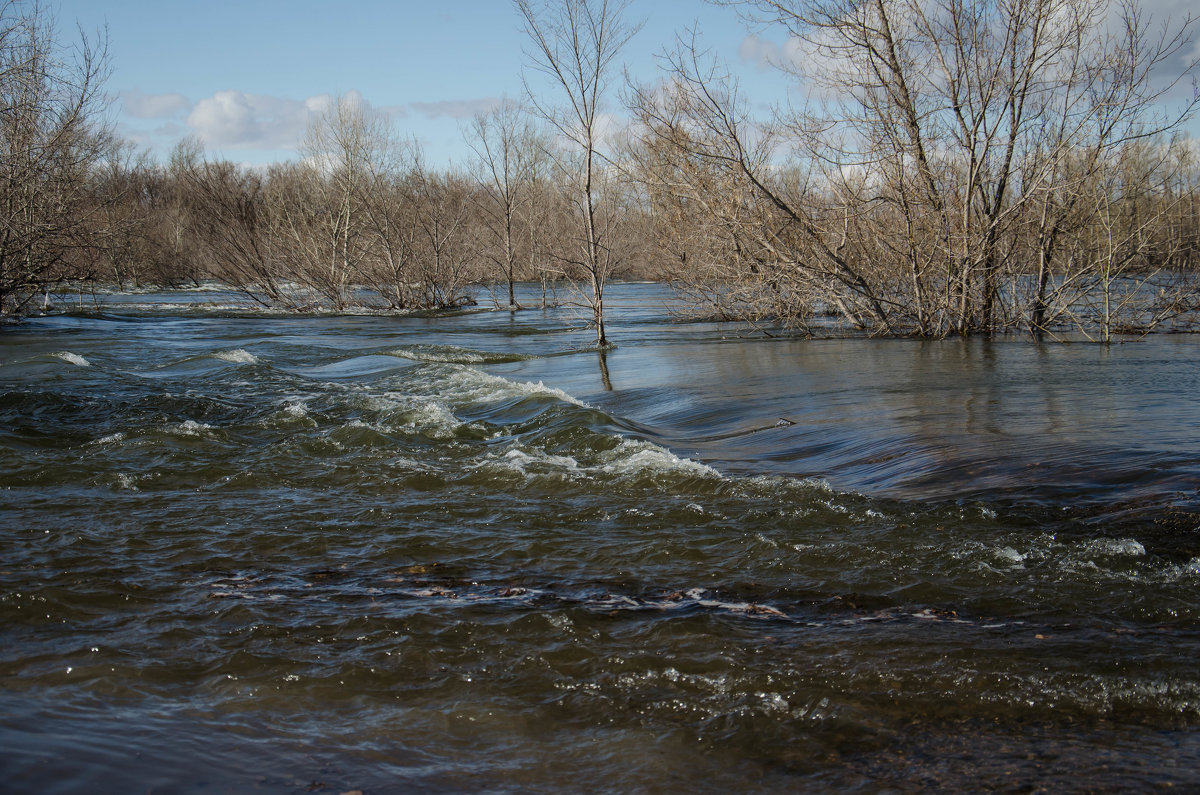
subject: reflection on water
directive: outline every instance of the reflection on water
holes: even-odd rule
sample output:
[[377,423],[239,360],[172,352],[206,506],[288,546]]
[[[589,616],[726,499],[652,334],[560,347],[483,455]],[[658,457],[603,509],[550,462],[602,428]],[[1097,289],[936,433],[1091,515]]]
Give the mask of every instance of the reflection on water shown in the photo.
[[103,315],[41,318],[0,334],[0,769],[6,791],[564,791],[580,787],[619,791],[895,790],[980,788],[1078,790],[1196,788],[1200,757],[1198,484],[1200,473],[1199,341],[1179,335],[1106,348],[1012,340],[943,342],[750,338],[734,327],[673,322],[658,286],[613,286],[612,351],[596,351],[567,310],[462,313],[442,318],[251,316],[207,292],[203,309],[172,296],[108,296]]
[[[1017,500],[1113,501],[1195,490],[1199,482],[1200,350],[1191,337],[1164,337],[1124,346],[1037,344],[1024,340],[911,341],[905,340],[678,340],[652,345],[626,344],[609,354],[601,377],[618,385],[613,396],[589,395],[597,387],[586,372],[562,374],[571,389],[622,415],[646,423],[663,443],[736,472],[771,472],[823,477],[837,487],[911,498],[1011,497]],[[504,370],[518,376],[549,378],[561,370],[555,360],[531,360]]]

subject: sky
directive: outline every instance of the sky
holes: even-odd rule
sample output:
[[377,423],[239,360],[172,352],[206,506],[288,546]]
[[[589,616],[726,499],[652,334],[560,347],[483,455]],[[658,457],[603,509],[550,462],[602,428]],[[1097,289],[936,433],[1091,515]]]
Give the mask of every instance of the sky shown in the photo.
[[[370,106],[390,113],[400,133],[417,138],[430,165],[463,166],[471,156],[462,131],[476,112],[495,106],[503,98],[521,98],[528,43],[511,0],[187,0],[50,0],[43,6],[56,10],[60,36],[67,39],[78,27],[90,36],[107,32],[112,70],[106,86],[119,133],[162,160],[178,140],[189,134],[199,136],[210,155],[254,166],[294,158],[309,118],[334,96],[356,93]],[[685,28],[696,27],[705,46],[738,73],[745,93],[760,110],[788,99],[788,80],[766,67],[763,59],[788,43],[780,32],[750,29],[734,10],[699,0],[633,0],[627,15],[645,25],[623,52],[624,67],[640,82],[657,79],[657,57]],[[1190,0],[1143,0],[1139,5],[1163,18],[1182,15],[1190,8]],[[611,110],[621,112],[616,95]]]
[[[340,3],[306,0],[59,0],[56,5],[60,35],[66,39],[79,26],[89,36],[106,29],[112,70],[105,87],[116,100],[113,110],[120,134],[162,159],[183,135],[199,135],[210,155],[252,165],[294,158],[310,114],[334,96],[356,92],[372,107],[389,112],[401,132],[419,139],[431,164],[464,165],[470,154],[461,132],[476,112],[492,107],[503,98],[520,99],[528,46],[518,13],[509,0],[346,0]],[[625,64],[636,79],[650,81],[657,76],[656,56],[685,28],[696,25],[715,54],[748,71],[762,104],[787,91],[786,81],[762,68],[745,44],[751,33],[734,11],[697,0],[634,0],[627,15],[645,25],[623,52]],[[613,95],[614,111],[619,111],[619,97]]]

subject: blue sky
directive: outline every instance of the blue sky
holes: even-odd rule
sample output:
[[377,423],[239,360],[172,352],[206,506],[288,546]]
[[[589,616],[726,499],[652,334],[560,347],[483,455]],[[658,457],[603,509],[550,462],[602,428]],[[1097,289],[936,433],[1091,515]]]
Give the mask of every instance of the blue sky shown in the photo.
[[[389,111],[401,132],[418,137],[431,164],[464,163],[468,154],[460,131],[474,113],[503,97],[520,98],[526,42],[517,12],[508,0],[348,0],[340,4],[310,0],[209,0],[202,2],[127,0],[58,0],[59,32],[66,38],[77,23],[88,33],[107,27],[113,70],[106,89],[120,99],[114,110],[121,133],[162,158],[183,134],[199,134],[211,153],[239,162],[256,164],[293,158],[309,112],[324,96],[358,92],[372,107]],[[745,71],[758,100],[767,103],[788,90],[780,78],[758,67],[745,47],[750,32],[733,11],[696,0],[634,0],[629,15],[646,23],[624,53],[627,66],[638,79],[655,79],[655,55],[672,42],[677,32],[696,23],[714,52]]]
[[[390,112],[400,132],[418,138],[431,165],[464,165],[469,156],[461,130],[475,112],[493,105],[502,97],[520,98],[526,41],[517,12],[507,0],[299,0],[48,0],[47,7],[56,9],[61,37],[68,38],[77,23],[88,34],[107,27],[112,70],[106,89],[118,99],[113,110],[120,133],[161,159],[184,134],[198,134],[211,154],[251,165],[293,158],[310,114],[330,97],[357,91],[370,106]],[[672,43],[677,33],[695,24],[706,45],[740,75],[744,92],[761,108],[787,99],[788,83],[761,60],[787,43],[778,32],[750,30],[733,10],[698,0],[633,0],[629,14],[646,25],[624,52],[625,64],[636,79],[649,82],[657,77],[655,56]],[[1193,0],[1142,0],[1140,6],[1160,18],[1181,18]]]

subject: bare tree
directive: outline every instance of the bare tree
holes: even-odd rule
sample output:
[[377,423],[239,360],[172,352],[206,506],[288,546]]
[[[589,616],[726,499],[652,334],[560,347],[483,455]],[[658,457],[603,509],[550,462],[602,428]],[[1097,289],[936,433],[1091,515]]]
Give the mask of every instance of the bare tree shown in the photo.
[[337,97],[330,106],[311,120],[301,150],[303,162],[291,175],[291,194],[280,196],[281,222],[284,235],[290,242],[296,259],[291,271],[305,276],[306,283],[324,297],[336,311],[342,309],[349,303],[348,291],[354,280],[360,280],[372,250],[370,204],[374,198],[374,186],[385,170],[394,145],[390,123],[384,114],[372,111],[356,94]]
[[559,159],[560,167],[572,175],[568,185],[579,228],[576,251],[565,255],[565,262],[588,281],[591,293],[587,296],[599,346],[608,346],[604,312],[604,289],[614,266],[611,217],[606,215],[601,192],[610,187],[603,168],[608,159],[602,150],[602,106],[608,96],[619,53],[641,26],[627,24],[623,18],[630,0],[515,0],[531,45],[528,55],[534,68],[544,74],[562,92],[563,106],[555,107],[544,102],[526,85],[532,106],[574,150],[574,157]]
[[[635,100],[649,137],[661,145],[675,145],[698,172],[721,173],[729,185],[743,185],[757,221],[741,225],[741,237],[753,244],[760,266],[787,276],[789,293],[802,290],[873,333],[959,334],[993,330],[1022,322],[1040,328],[1062,273],[1064,233],[1089,201],[1086,193],[1126,146],[1177,128],[1197,104],[1194,93],[1174,116],[1160,113],[1161,101],[1195,65],[1170,73],[1169,65],[1190,39],[1191,19],[1183,19],[1155,34],[1134,4],[1084,0],[749,0],[737,3],[758,23],[780,25],[807,52],[804,61],[779,64],[790,73],[800,73],[812,91],[807,106],[781,112],[768,124],[752,124],[738,101],[736,84],[709,63],[692,39],[671,56],[671,78],[666,91],[640,90]],[[786,151],[799,168],[780,167]]]
[[416,275],[421,286],[419,305],[425,308],[443,309],[462,306],[473,302],[466,290],[475,275],[471,268],[475,248],[471,228],[470,188],[466,179],[452,172],[439,173],[426,166],[419,148],[413,147],[411,167],[404,180],[403,189],[411,208],[410,222],[415,226]]
[[475,115],[469,131],[468,143],[475,155],[473,175],[480,188],[476,198],[482,229],[482,254],[500,272],[507,284],[508,307],[513,310],[521,309],[516,300],[514,284],[523,259],[522,253],[535,233],[533,209],[538,182],[549,147],[545,136],[534,125],[519,105],[505,101],[492,111]]
[[111,135],[101,118],[105,102],[101,89],[107,68],[105,39],[92,40],[83,35],[70,49],[59,44],[52,19],[35,3],[18,0],[0,1],[0,313],[19,310],[51,281],[90,276],[98,240],[93,236],[98,197],[92,192],[88,173],[110,150]]
[[205,249],[213,276],[241,292],[253,302],[266,308],[300,309],[297,296],[286,287],[286,278],[272,250],[271,221],[265,194],[265,179],[261,174],[248,171],[226,161],[209,161],[204,158],[202,146],[194,139],[189,138],[179,142],[172,154],[170,172],[187,187],[193,234]]
[[97,163],[90,177],[96,222],[92,232],[98,253],[100,268],[95,278],[114,281],[121,290],[128,282],[137,289],[147,280],[157,278],[158,258],[152,230],[159,214],[160,182],[150,165],[146,155],[137,153],[131,142],[113,142],[102,162]]
[[418,225],[415,219],[415,206],[409,191],[407,177],[394,163],[390,163],[374,175],[371,184],[371,198],[366,204],[373,255],[365,264],[363,275],[364,285],[375,291],[391,309],[400,310],[421,306],[422,302],[418,271]]

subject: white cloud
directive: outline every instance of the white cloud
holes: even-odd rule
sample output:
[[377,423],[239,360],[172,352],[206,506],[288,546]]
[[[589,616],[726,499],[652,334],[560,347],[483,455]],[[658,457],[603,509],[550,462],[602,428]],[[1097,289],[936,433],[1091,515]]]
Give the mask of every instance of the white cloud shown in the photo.
[[[286,157],[299,150],[311,121],[335,107],[338,97],[327,93],[317,94],[300,99],[260,94],[231,89],[216,92],[193,103],[181,94],[147,94],[134,90],[123,93],[122,134],[143,146],[164,151],[183,135],[196,135],[206,146],[218,150],[258,150]],[[495,97],[427,102],[399,103],[376,108],[357,90],[342,95],[343,100],[365,109],[385,114],[394,121],[407,118],[415,135],[430,125],[445,125],[497,107],[505,100]],[[452,137],[458,140],[457,130]]]
[[[303,101],[303,106],[306,112],[313,115],[317,115],[326,113],[334,108],[336,104],[336,98],[332,95],[326,93],[309,97]],[[361,95],[357,92],[351,92],[356,98],[361,99]],[[353,104],[358,104],[354,99],[348,100]]]
[[136,118],[153,119],[168,119],[173,118],[191,109],[191,102],[181,94],[175,93],[148,94],[136,89],[127,91],[121,91],[120,96],[123,112]]
[[[301,100],[229,90],[219,92],[197,102],[186,120],[186,125],[208,145],[239,149],[289,150],[299,146],[312,119],[331,110],[339,98],[325,92]],[[452,116],[458,106],[471,103],[444,102],[440,103],[414,103],[411,107],[423,105],[422,112],[430,118]],[[342,95],[343,100],[366,110],[372,110],[370,102],[356,89]],[[401,118],[408,114],[404,106],[389,106],[380,110],[393,118]]]
[[761,70],[774,69],[782,69],[786,71],[794,71],[806,56],[802,42],[794,37],[790,37],[781,45],[753,34],[744,37],[738,48],[739,57],[744,61],[754,65]]
[[218,92],[196,103],[186,120],[187,126],[207,144],[232,148],[261,149],[294,149],[303,138],[309,119],[329,107],[333,100],[329,95],[318,95],[302,100],[246,93],[234,90]]
[[777,62],[779,47],[774,43],[766,40],[754,34],[750,34],[744,37],[738,48],[738,55],[744,61],[764,70],[771,67]]

